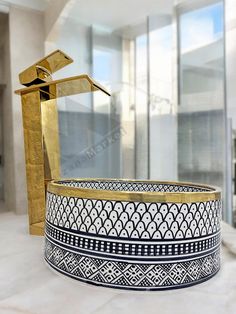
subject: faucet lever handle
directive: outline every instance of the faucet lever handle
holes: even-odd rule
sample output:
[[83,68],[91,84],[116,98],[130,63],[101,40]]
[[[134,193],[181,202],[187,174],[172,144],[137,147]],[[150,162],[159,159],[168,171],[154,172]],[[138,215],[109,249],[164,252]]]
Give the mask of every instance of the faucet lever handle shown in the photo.
[[59,70],[69,64],[73,62],[73,59],[60,50],[56,50],[34,64],[29,67],[19,74],[19,80],[22,85],[28,86],[45,82],[52,80],[51,75],[53,73]]

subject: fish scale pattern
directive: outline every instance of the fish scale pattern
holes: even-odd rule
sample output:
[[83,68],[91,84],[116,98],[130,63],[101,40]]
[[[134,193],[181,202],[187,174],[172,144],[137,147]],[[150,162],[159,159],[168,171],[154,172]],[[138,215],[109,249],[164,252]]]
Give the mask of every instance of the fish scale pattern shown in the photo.
[[205,202],[176,204],[166,203],[153,203],[131,202],[96,200],[62,196],[47,192],[47,208],[46,219],[52,224],[56,226],[80,232],[88,233],[94,235],[134,239],[178,239],[195,238],[213,234],[220,230],[221,200],[214,200]]

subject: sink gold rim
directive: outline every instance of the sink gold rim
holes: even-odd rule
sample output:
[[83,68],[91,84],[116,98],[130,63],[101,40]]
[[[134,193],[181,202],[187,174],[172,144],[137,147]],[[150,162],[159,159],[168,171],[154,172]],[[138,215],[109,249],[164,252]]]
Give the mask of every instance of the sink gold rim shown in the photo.
[[[82,198],[89,199],[119,201],[149,202],[181,203],[188,203],[212,201],[221,199],[221,190],[217,187],[195,183],[190,182],[164,181],[146,180],[124,179],[96,178],[81,178],[77,179],[73,178],[74,179],[66,179],[54,180],[49,182],[47,187],[47,191],[54,194],[62,196]],[[166,184],[171,184],[185,186],[197,187],[202,188],[209,189],[209,191],[189,192],[153,192],[139,191],[141,192],[133,191],[117,191],[97,189],[76,187],[66,186],[59,182],[70,182],[72,181],[76,182],[91,181],[98,181],[102,182],[106,181],[121,182],[139,183]]]

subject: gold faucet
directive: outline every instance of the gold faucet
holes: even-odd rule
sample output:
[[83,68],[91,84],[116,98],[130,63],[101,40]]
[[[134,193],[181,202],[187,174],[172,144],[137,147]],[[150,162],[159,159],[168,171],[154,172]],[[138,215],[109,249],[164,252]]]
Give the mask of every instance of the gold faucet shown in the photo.
[[33,235],[44,235],[45,206],[47,183],[52,180],[60,178],[60,153],[59,138],[58,115],[56,100],[57,98],[81,93],[98,91],[99,90],[110,96],[107,90],[86,74],[52,81],[52,74],[74,61],[62,51],[56,50],[29,67],[19,74],[20,83],[26,87],[15,92],[21,96],[24,136],[25,156],[27,183],[28,213],[29,219],[29,232]]

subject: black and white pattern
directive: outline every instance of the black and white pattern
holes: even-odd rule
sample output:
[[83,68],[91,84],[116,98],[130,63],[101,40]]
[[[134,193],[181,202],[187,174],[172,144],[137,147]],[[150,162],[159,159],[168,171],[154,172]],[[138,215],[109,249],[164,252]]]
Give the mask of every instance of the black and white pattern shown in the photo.
[[158,290],[185,287],[202,282],[212,277],[219,270],[220,264],[220,255],[219,250],[199,258],[179,262],[153,263],[117,261],[109,258],[104,259],[97,257],[88,256],[70,251],[58,246],[47,240],[46,239],[45,250],[45,256],[46,260],[52,267],[66,275],[79,280],[97,285],[101,285],[109,287],[143,290]]
[[[110,287],[140,290],[144,289],[153,290],[186,287],[203,281],[213,276],[219,269],[221,200],[215,200],[193,203],[157,203],[98,200],[56,195],[48,191],[45,235],[46,239],[45,254],[46,261],[57,270],[67,275],[82,281]],[[82,188],[107,189],[121,191],[147,191],[149,184],[118,181],[66,181],[65,184]],[[155,184],[151,183],[152,191],[177,191],[200,192],[212,191],[212,189],[190,186],[159,183]],[[129,186],[135,184],[134,188]]]
[[61,244],[66,247],[74,249],[76,251],[96,254],[97,255],[104,256],[107,254],[120,258],[129,257],[129,259],[148,259],[168,259],[177,257],[181,258],[188,255],[197,256],[215,249],[219,246],[221,238],[219,232],[213,235],[190,240],[188,239],[180,241],[143,241],[141,240],[131,241],[131,239],[122,240],[121,238],[106,238],[93,235],[70,232],[64,228],[56,227],[47,222],[45,229],[45,233],[48,238],[56,243]]
[[211,234],[219,231],[220,225],[220,218],[221,202],[218,200],[196,203],[185,203],[181,204],[126,202],[99,200],[94,200],[78,198],[57,196],[48,192],[47,201],[47,219],[51,224],[73,230],[104,236],[137,239],[175,239],[194,238]]

